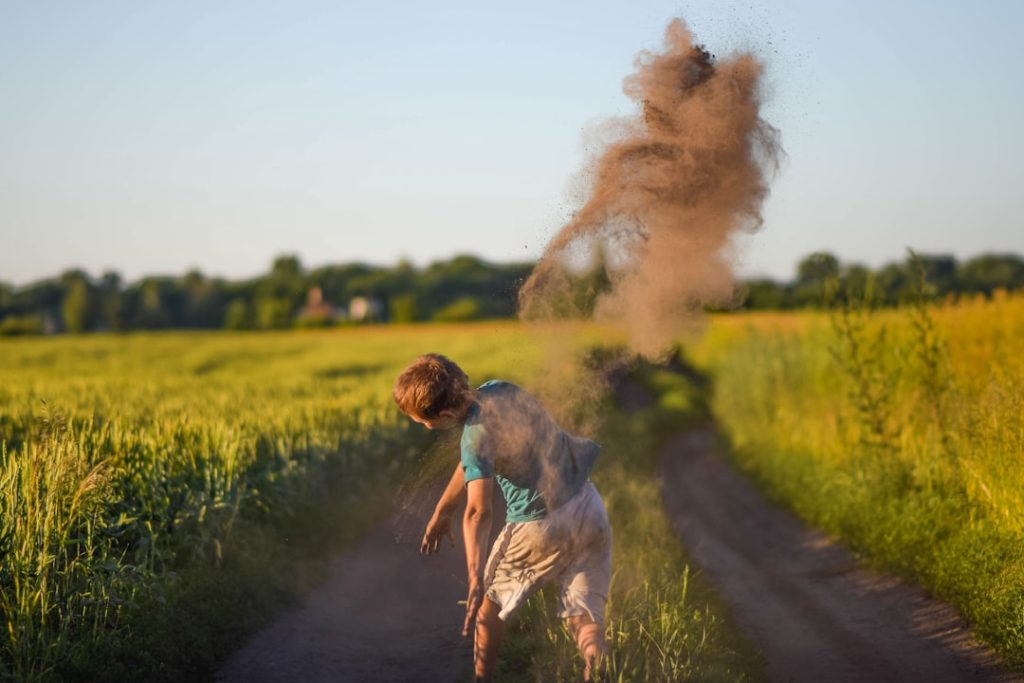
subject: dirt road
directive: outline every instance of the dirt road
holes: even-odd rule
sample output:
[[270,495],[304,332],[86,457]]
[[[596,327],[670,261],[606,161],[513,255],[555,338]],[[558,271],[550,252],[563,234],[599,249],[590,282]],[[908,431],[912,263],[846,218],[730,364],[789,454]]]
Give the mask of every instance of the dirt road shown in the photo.
[[[665,503],[687,549],[730,607],[733,619],[765,656],[768,676],[774,681],[843,682],[927,681],[1024,681],[1001,670],[996,657],[973,641],[954,609],[895,579],[858,568],[850,553],[771,504],[720,455],[716,432],[708,428],[682,434],[665,443],[660,458]],[[304,605],[259,634],[225,664],[217,679],[229,683],[417,681],[442,682],[468,680],[472,646],[459,635],[463,610],[456,601],[464,597],[464,565],[461,542],[428,559],[416,551],[428,505],[420,502],[413,511],[397,515],[335,561],[324,583],[308,597]]]
[[460,635],[465,608],[455,603],[465,597],[465,566],[462,548],[445,546],[440,554],[426,558],[418,553],[418,543],[426,517],[420,505],[414,514],[396,514],[391,520],[334,561],[324,583],[308,596],[303,606],[258,635],[224,665],[216,680],[234,683],[349,683],[379,681],[442,682],[466,680],[471,668],[472,644]]
[[720,455],[721,443],[711,427],[681,434],[664,445],[660,460],[664,500],[687,550],[730,607],[733,619],[764,654],[772,681],[842,682],[924,681],[930,683],[969,681],[1020,681],[1024,678],[1003,672],[996,657],[973,640],[956,611],[915,588],[891,577],[858,568],[852,555],[819,532],[812,531],[790,514],[768,503],[765,498]]

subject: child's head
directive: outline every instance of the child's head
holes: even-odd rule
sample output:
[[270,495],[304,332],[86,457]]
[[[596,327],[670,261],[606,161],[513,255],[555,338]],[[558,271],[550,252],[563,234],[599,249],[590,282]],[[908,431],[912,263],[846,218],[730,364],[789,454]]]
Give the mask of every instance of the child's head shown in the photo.
[[400,410],[414,420],[432,429],[441,429],[454,426],[461,419],[468,400],[471,394],[467,376],[457,364],[440,354],[431,353],[419,357],[400,374],[393,389],[393,397]]

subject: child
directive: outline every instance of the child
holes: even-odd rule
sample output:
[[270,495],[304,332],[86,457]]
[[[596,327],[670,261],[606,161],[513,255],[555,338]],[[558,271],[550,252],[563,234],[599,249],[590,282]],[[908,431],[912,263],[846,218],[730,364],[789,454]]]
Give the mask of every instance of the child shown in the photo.
[[[420,550],[427,555],[437,552],[443,536],[452,540],[451,519],[465,492],[467,502],[463,523],[469,589],[463,635],[467,636],[475,619],[474,661],[476,681],[490,681],[493,675],[506,619],[547,581],[558,581],[561,585],[559,617],[564,617],[586,663],[585,680],[589,680],[604,653],[604,613],[611,573],[611,531],[603,501],[588,477],[600,448],[594,442],[569,435],[561,429],[533,396],[514,384],[492,379],[473,391],[461,367],[440,354],[427,354],[418,359],[398,376],[392,395],[402,412],[429,429],[462,428],[461,458],[427,525]],[[493,480],[497,481],[507,502],[506,523],[484,564],[491,524]]]

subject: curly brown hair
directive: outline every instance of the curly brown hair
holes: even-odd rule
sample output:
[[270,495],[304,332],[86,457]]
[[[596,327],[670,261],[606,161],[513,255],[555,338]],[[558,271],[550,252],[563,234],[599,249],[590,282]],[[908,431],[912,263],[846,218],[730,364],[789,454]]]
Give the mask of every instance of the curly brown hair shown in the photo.
[[429,353],[419,357],[400,374],[395,383],[393,390],[393,397],[400,410],[407,415],[414,415],[428,420],[436,418],[443,410],[454,410],[462,405],[470,391],[467,375],[457,364],[441,354]]

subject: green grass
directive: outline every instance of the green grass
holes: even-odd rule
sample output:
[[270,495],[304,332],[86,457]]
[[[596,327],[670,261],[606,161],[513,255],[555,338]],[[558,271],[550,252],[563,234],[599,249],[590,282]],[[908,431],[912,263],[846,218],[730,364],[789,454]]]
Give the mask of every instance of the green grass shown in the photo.
[[[474,380],[499,377],[522,383],[550,397],[573,385],[577,350],[603,332],[528,328],[508,323],[257,334],[189,333],[113,335],[5,340],[0,343],[0,637],[0,678],[23,681],[188,681],[209,678],[224,656],[317,581],[328,557],[356,537],[386,508],[397,482],[410,476],[427,435],[398,414],[389,396],[394,377],[416,354],[438,350],[458,360]],[[658,504],[659,495],[652,477],[657,430],[689,411],[686,387],[665,390],[667,408],[625,417],[612,413],[603,436],[607,451],[597,474],[616,528],[616,586],[610,613],[613,670],[619,680],[676,680],[680,675],[733,680],[747,668],[706,590],[698,586]],[[548,622],[534,637],[510,638],[509,663],[528,661],[536,670],[571,675],[575,663],[558,628]],[[568,416],[585,413],[592,396],[563,404]],[[524,617],[520,629],[543,623]]]
[[1024,408],[1024,297],[996,297],[993,301],[973,300],[926,308],[915,306],[884,312],[853,308],[831,314],[805,313],[718,317],[703,341],[690,350],[693,358],[714,377],[713,412],[731,439],[736,462],[771,495],[804,518],[838,536],[870,562],[915,581],[958,607],[980,636],[1017,669],[1024,668]]
[[519,380],[536,367],[537,353],[522,330],[506,325],[252,335],[187,333],[4,341],[0,346],[0,557],[0,600],[4,635],[0,643],[0,676],[18,680],[190,680],[209,675],[226,652],[318,576],[319,559],[358,533],[365,524],[356,512],[395,482],[423,445],[423,434],[397,413],[389,396],[392,379],[417,353],[444,347],[476,375],[501,371]]

